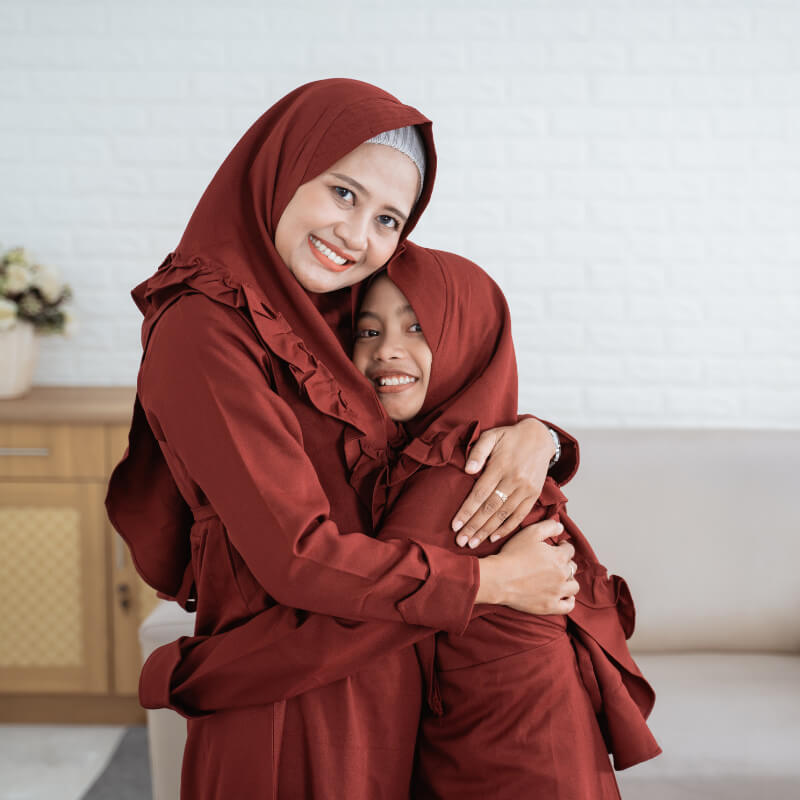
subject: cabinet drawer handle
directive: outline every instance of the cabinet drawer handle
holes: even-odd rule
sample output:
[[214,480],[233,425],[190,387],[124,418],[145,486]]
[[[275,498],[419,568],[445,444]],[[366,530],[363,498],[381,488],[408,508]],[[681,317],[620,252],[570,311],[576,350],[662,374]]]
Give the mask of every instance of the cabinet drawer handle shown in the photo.
[[0,447],[0,456],[17,456],[40,457],[46,457],[50,455],[50,451],[49,448],[39,448],[29,447],[31,448],[21,447],[17,448],[13,447]]

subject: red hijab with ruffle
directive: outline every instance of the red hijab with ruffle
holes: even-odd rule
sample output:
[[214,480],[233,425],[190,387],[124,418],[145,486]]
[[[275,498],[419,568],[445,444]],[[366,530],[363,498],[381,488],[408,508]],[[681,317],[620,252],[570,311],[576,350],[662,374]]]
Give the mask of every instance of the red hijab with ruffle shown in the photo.
[[[133,290],[132,297],[144,315],[142,342],[145,360],[150,333],[163,312],[183,294],[199,292],[232,307],[248,318],[265,346],[290,364],[301,390],[321,412],[347,423],[345,450],[352,483],[360,492],[371,467],[368,463],[397,432],[343,346],[351,338],[350,315],[357,286],[325,294],[306,293],[275,250],[274,233],[280,217],[297,189],[379,132],[416,124],[426,146],[426,172],[421,194],[401,234],[401,241],[410,233],[430,199],[437,164],[430,120],[375,86],[355,80],[329,79],[302,85],[275,104],[251,126],[224,161],[201,198],[175,251],[169,254],[156,273]],[[188,533],[192,517],[170,474],[137,396],[126,454],[112,475],[106,502],[109,518],[128,544],[139,573],[162,594],[185,604],[190,590]]]
[[[423,248],[407,242],[403,252],[390,261],[386,272],[411,304],[433,355],[428,393],[420,413],[405,426],[411,440],[402,450],[393,467],[389,468],[382,503],[389,503],[402,491],[404,482],[421,467],[464,466],[465,450],[482,430],[516,422],[518,382],[510,315],[505,297],[493,280],[473,262],[451,253]],[[537,505],[557,509],[566,534],[574,546],[580,587],[574,610],[568,615],[580,673],[596,711],[610,753],[614,754],[616,770],[653,757],[661,751],[645,722],[656,696],[630,654],[626,642],[634,630],[635,609],[626,582],[617,575],[608,576],[583,533],[566,514],[566,499],[553,479],[548,477]],[[418,509],[434,507],[443,498],[425,498],[425,482],[415,485],[414,519],[407,521],[411,531],[417,523]],[[433,668],[433,637],[418,643],[418,653],[428,675]],[[535,509],[524,525],[540,518]],[[430,491],[441,491],[442,484],[432,483]]]
[[432,353],[432,365],[427,394],[419,414],[404,425],[410,439],[392,473],[391,483],[402,481],[414,462],[432,465],[450,462],[458,444],[471,445],[481,431],[517,423],[517,369],[509,309],[502,291],[486,272],[469,260],[453,253],[424,248],[407,241],[402,251],[387,264],[387,275],[407,298],[417,316]]

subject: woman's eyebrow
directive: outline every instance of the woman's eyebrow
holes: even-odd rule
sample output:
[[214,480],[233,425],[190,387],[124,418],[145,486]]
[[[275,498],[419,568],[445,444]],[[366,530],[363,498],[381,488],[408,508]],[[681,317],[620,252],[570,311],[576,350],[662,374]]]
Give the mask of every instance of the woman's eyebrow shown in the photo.
[[[348,184],[368,197],[371,196],[368,190],[361,184],[354,179],[339,173],[331,173],[332,176]],[[399,217],[404,224],[407,220],[407,216],[395,207],[386,205],[385,208]]]

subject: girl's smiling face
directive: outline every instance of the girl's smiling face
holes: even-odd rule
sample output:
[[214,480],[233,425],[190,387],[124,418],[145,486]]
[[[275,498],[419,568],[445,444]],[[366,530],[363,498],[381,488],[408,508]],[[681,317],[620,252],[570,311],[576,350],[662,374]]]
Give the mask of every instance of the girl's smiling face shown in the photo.
[[318,293],[334,291],[357,283],[381,268],[389,259],[398,245],[401,231],[413,208],[420,180],[417,168],[412,160],[394,148],[381,144],[363,143],[318,176],[299,187],[279,219],[274,238],[279,255],[301,285],[308,291]]
[[353,357],[354,364],[374,385],[380,400],[391,419],[398,421],[408,421],[417,415],[423,406],[429,383],[433,355],[414,313],[406,298],[389,278],[383,275],[373,282],[365,295],[358,317]]

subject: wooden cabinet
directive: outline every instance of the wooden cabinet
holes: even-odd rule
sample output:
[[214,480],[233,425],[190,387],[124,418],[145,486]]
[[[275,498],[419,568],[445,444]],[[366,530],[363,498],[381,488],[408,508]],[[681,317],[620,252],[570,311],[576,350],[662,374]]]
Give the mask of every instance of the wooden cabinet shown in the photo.
[[0,401],[0,721],[101,722],[141,722],[144,716],[136,698],[140,663],[138,626],[156,603],[155,593],[136,576],[127,548],[107,521],[103,503],[110,472],[124,452],[134,393],[132,389],[41,387],[22,399]]

